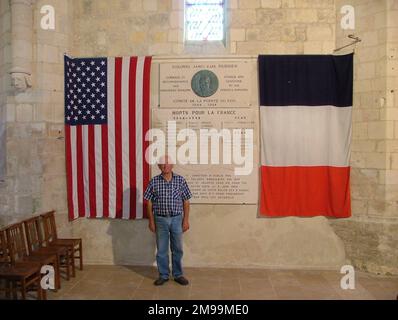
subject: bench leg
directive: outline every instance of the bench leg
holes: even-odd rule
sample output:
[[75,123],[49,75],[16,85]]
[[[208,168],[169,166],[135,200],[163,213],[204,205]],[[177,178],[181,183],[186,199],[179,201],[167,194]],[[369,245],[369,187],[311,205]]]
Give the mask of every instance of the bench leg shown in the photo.
[[80,261],[80,270],[83,270],[83,253],[82,244],[81,241],[79,245]]

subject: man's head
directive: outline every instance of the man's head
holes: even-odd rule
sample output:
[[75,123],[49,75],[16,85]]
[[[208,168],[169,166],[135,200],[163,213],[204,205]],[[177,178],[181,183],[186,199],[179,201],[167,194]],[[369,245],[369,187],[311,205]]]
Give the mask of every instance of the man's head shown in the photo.
[[210,84],[211,80],[209,76],[205,75],[202,75],[199,81],[199,82],[200,87],[203,91],[208,92],[206,91],[210,89]]
[[158,161],[158,166],[162,173],[163,174],[167,174],[172,172],[173,164],[172,158],[170,156],[166,155],[162,156],[161,156]]

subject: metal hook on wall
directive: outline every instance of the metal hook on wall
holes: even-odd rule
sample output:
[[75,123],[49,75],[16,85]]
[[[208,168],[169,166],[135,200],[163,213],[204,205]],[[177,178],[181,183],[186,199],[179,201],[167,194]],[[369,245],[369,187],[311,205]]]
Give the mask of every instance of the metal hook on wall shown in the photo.
[[348,34],[348,38],[353,39],[354,41],[348,44],[338,48],[334,49],[334,52],[336,52],[342,49],[355,44],[362,41],[358,36],[357,38],[354,34],[350,34],[349,36]]

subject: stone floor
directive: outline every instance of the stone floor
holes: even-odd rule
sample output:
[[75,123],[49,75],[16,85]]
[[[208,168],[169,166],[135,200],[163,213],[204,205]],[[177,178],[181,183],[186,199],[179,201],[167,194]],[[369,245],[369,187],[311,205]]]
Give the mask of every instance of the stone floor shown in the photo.
[[343,275],[336,271],[273,270],[267,269],[241,269],[185,268],[185,275],[191,281],[188,286],[181,286],[173,281],[169,281],[160,287],[153,286],[153,282],[157,275],[157,270],[153,267],[117,266],[109,266],[89,265],[82,271],[77,271],[77,276],[69,281],[62,280],[62,289],[55,293],[50,292],[47,299],[216,299],[259,299],[263,300],[276,299],[396,299],[398,292],[398,277],[385,277],[356,272],[356,288],[352,290],[341,290],[340,285],[340,280]]

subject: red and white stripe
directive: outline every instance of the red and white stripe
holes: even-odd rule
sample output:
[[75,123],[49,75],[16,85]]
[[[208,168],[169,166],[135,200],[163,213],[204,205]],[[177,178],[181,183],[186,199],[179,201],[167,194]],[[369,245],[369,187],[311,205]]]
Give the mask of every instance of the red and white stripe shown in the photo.
[[79,217],[102,218],[138,219],[146,217],[143,200],[143,194],[149,181],[149,166],[145,159],[145,150],[149,142],[145,141],[145,134],[149,127],[149,106],[151,57],[115,57],[107,59],[107,120],[107,124],[101,125],[91,125],[65,126],[66,162],[69,218],[73,220]]
[[274,106],[260,107],[261,135],[262,144],[261,157],[261,166],[262,188],[260,194],[260,213],[267,216],[312,216],[321,215],[335,217],[349,217],[351,213],[349,185],[350,169],[349,163],[350,154],[352,107],[336,107],[331,105],[309,106]]

